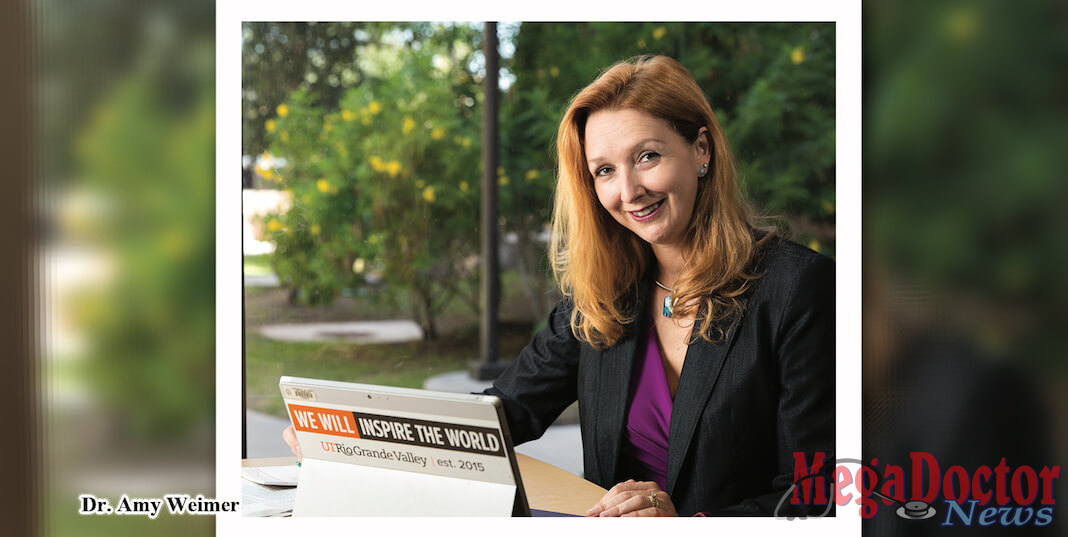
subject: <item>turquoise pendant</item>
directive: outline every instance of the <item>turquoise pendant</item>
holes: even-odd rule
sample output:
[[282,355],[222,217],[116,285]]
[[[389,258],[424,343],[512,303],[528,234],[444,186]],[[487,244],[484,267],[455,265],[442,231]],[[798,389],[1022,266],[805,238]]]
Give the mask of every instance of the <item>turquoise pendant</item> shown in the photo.
[[662,313],[663,317],[669,318],[672,316],[675,302],[670,295],[666,296],[665,295]]

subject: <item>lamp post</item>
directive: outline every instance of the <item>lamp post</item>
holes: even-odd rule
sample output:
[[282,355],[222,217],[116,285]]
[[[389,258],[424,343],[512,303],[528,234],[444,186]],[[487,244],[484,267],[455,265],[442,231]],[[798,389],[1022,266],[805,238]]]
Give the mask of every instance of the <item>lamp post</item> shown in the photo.
[[499,65],[497,27],[496,22],[486,22],[484,26],[484,48],[485,65],[483,113],[482,148],[483,169],[481,191],[481,285],[482,307],[480,321],[480,356],[478,360],[471,362],[469,372],[472,379],[483,381],[496,379],[505,367],[499,362],[498,332],[499,276],[498,247],[498,195],[496,171],[498,167],[498,75]]

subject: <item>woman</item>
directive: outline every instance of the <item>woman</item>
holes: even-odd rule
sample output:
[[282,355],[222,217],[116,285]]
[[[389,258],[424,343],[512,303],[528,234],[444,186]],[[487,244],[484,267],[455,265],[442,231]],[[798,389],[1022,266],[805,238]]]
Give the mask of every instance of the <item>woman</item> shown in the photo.
[[[550,254],[557,282],[565,298],[552,312],[547,324],[487,392],[503,400],[512,438],[517,444],[540,437],[562,410],[578,399],[586,478],[611,490],[587,513],[592,516],[672,516],[680,514],[770,515],[793,481],[794,453],[804,453],[810,464],[816,451],[834,460],[834,266],[830,259],[756,228],[751,211],[741,199],[733,157],[707,99],[685,68],[668,57],[642,57],[613,66],[575,97],[560,124],[557,140],[559,166]],[[295,447],[295,437],[287,429],[286,440]]]
[[586,478],[611,490],[589,512],[591,516],[705,514],[770,515],[793,481],[794,453],[804,453],[810,465],[816,451],[834,459],[834,265],[828,258],[755,228],[753,215],[741,199],[735,165],[723,133],[704,94],[683,66],[668,57],[644,57],[613,66],[575,97],[560,124],[557,140],[559,170],[550,250],[555,276],[565,298],[552,313],[548,324],[487,392],[504,400],[511,434],[517,443],[539,437],[566,406],[578,399]]

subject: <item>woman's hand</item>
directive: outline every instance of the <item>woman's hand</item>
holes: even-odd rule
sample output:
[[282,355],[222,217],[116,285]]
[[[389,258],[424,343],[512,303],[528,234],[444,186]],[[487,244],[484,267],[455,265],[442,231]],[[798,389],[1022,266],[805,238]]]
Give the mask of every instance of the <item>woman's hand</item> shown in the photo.
[[612,487],[598,503],[587,511],[587,516],[678,516],[673,504],[668,494],[660,489],[656,482],[637,482],[632,479]]
[[298,443],[293,425],[289,425],[283,432],[283,438],[289,446],[291,450],[297,457],[298,461],[302,460],[302,453]]

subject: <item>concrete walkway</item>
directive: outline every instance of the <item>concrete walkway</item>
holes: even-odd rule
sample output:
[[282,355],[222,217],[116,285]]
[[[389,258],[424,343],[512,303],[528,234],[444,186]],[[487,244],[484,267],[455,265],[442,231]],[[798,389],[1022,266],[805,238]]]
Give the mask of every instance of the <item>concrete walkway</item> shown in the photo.
[[386,320],[378,321],[298,323],[267,325],[260,327],[259,331],[266,337],[276,340],[302,342],[320,342],[324,341],[372,344],[391,343],[398,343],[421,340],[423,336],[420,328],[415,322],[408,320]]
[[246,410],[247,458],[260,458],[292,456],[292,452],[282,438],[282,432],[289,424],[289,420],[253,410]]
[[269,274],[261,274],[257,275],[249,274],[244,274],[244,287],[280,287],[280,281],[276,274],[271,273]]

